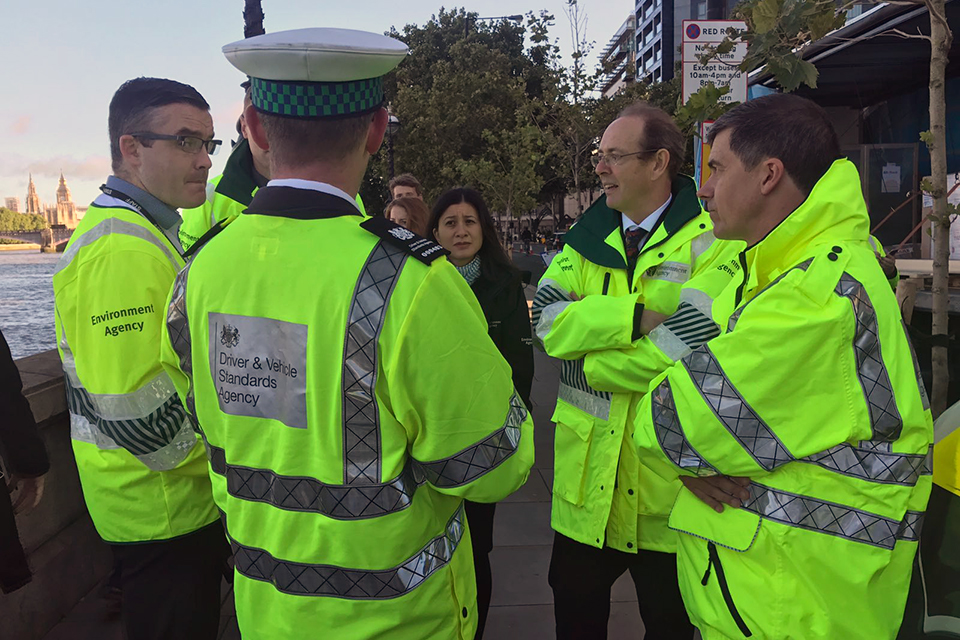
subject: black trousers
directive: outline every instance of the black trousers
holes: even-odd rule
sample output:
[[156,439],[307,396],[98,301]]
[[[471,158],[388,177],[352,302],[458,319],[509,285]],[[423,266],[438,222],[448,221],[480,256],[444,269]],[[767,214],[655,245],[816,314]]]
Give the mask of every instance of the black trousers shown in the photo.
[[556,634],[557,640],[606,640],[610,610],[611,587],[624,571],[629,571],[636,589],[641,615],[646,632],[644,640],[691,640],[694,631],[683,604],[678,584],[675,554],[641,550],[635,555],[605,547],[601,549],[582,544],[556,532],[548,577],[554,596]]
[[169,540],[136,544],[110,544],[115,559],[120,568],[120,587],[123,591],[121,616],[128,640],[215,640],[219,629],[221,582],[225,574],[230,551],[221,522],[217,521],[192,533]]
[[471,535],[477,586],[478,616],[478,624],[475,639],[480,640],[483,634],[491,600],[492,588],[492,574],[489,555],[493,547],[493,526],[496,504],[484,504],[465,501],[465,508]]
[[0,473],[0,589],[4,593],[10,593],[29,583],[31,579],[31,572],[20,540],[10,495],[6,487],[6,479]]

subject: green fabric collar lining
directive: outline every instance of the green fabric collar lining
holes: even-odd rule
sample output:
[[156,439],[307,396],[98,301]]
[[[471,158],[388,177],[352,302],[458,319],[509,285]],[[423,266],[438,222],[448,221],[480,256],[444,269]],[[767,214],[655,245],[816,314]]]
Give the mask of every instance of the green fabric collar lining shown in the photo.
[[[625,270],[627,266],[622,247],[611,243],[616,242],[622,245],[622,235],[620,231],[622,224],[621,212],[614,210],[607,206],[605,195],[601,195],[587,210],[565,236],[564,242],[570,245],[587,260],[600,266]],[[697,188],[692,178],[679,174],[674,180],[671,188],[673,199],[661,219],[660,223],[668,238],[701,214],[701,206],[696,194]],[[648,242],[644,250],[648,250],[660,243]]]
[[258,186],[255,181],[254,176],[255,169],[249,143],[246,139],[241,139],[232,152],[226,163],[224,171],[220,180],[215,189],[216,192],[244,205],[249,205]]

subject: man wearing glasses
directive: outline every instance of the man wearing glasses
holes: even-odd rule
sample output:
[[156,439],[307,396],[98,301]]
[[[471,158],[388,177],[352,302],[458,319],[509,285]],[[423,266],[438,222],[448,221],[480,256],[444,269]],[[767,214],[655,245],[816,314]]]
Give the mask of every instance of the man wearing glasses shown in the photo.
[[647,391],[650,381],[677,359],[719,333],[710,313],[712,298],[728,283],[739,266],[734,258],[739,245],[714,241],[709,215],[701,209],[693,180],[678,173],[684,157],[685,139],[667,113],[644,102],[628,106],[605,131],[593,162],[605,192],[567,233],[564,248],[542,277],[532,308],[536,334],[548,354],[562,361],[556,414],[555,467],[551,523],[556,533],[548,578],[554,593],[557,639],[606,639],[612,584],[629,569],[635,585],[648,640],[692,638],[693,631],[679,594],[676,567],[676,534],[667,527],[667,517],[681,484],[666,481],[642,467],[631,441],[633,430],[632,402]]
[[190,86],[164,79],[138,78],[121,85],[109,106],[109,130],[113,171],[73,235],[54,274],[58,347],[63,365],[70,413],[72,442],[87,507],[98,532],[114,553],[123,594],[121,613],[128,639],[144,640],[178,638],[215,639],[218,630],[220,585],[228,550],[212,496],[205,455],[185,411],[159,361],[159,340],[167,296],[178,272],[185,264],[177,234],[180,218],[176,208],[197,206],[204,201],[210,157],[218,147],[207,102]]

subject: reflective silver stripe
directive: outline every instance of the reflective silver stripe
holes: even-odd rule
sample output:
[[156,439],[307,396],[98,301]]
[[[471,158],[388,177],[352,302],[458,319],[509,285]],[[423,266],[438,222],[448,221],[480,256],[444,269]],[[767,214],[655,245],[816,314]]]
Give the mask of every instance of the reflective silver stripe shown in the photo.
[[428,482],[437,487],[446,488],[461,486],[472,481],[497,467],[517,450],[521,436],[521,427],[528,414],[526,406],[514,390],[505,420],[502,427],[479,443],[471,446],[450,457],[434,461],[417,463],[423,470]]
[[401,511],[409,507],[418,488],[424,481],[423,474],[415,464],[408,464],[399,476],[388,482],[375,485],[355,485],[351,486],[327,484],[310,477],[280,475],[270,470],[227,464],[224,449],[207,444],[207,450],[213,472],[225,477],[229,495],[239,499],[265,503],[284,510],[315,513],[339,520],[359,520],[377,517]]
[[73,239],[68,248],[60,259],[54,272],[54,277],[69,266],[81,249],[92,244],[98,240],[112,234],[124,235],[138,238],[150,243],[160,249],[166,256],[175,270],[179,271],[183,267],[183,262],[177,258],[167,245],[148,229],[140,225],[111,217],[102,221],[77,238]]
[[128,394],[92,394],[85,389],[79,379],[74,358],[64,331],[60,343],[62,354],[66,396],[70,417],[72,439],[91,444],[105,450],[124,448],[152,470],[162,471],[174,468],[182,462],[197,442],[172,383],[164,372],[138,390]]
[[[725,374],[709,348],[704,346],[682,360],[692,380],[717,417],[761,466],[769,472],[795,459],[779,439],[746,402]],[[885,451],[877,446],[881,443],[865,441],[857,447],[844,443],[800,460],[849,476],[880,483],[914,486],[922,472],[926,455],[892,453],[887,446]]]
[[122,448],[115,441],[95,427],[85,416],[69,411],[71,431],[70,432],[72,440],[83,442],[95,445],[98,449],[108,450]]
[[903,425],[892,389],[892,385],[882,356],[875,310],[862,284],[852,276],[845,272],[841,277],[836,289],[837,295],[847,298],[851,303],[856,321],[856,329],[854,339],[854,347],[859,379],[868,405],[871,418],[872,440],[880,440],[893,441],[899,438]]
[[900,454],[876,449],[868,442],[862,442],[860,447],[844,444],[838,445],[822,452],[806,457],[802,461],[816,464],[829,470],[845,475],[878,483],[914,486],[921,475],[928,475],[923,472],[928,465],[928,459],[931,454]]
[[191,339],[186,304],[186,286],[188,273],[193,263],[192,260],[183,270],[179,272],[174,282],[171,299],[166,318],[166,325],[172,348],[179,358],[180,368],[189,380],[189,389],[185,400],[186,404],[186,409],[198,430],[200,429],[197,419],[194,391],[195,387],[193,377]]
[[[765,287],[755,296],[739,307],[730,317],[728,321],[728,332],[733,331],[739,319],[740,315],[747,306],[763,293],[781,281],[785,277],[795,269],[799,269],[804,271],[812,264],[812,259],[809,259],[784,272]],[[746,277],[745,272],[743,277]]]
[[720,328],[712,319],[712,298],[697,289],[686,289],[681,293],[679,305],[676,311],[647,335],[668,356],[676,362],[710,340],[720,335]]
[[881,250],[880,249],[876,240],[873,236],[868,236],[868,241],[872,248],[875,252],[879,252]]
[[81,387],[74,386],[69,376],[65,376],[67,401],[71,416],[71,437],[76,440],[93,444],[102,449],[116,449],[118,444],[128,451],[149,468],[156,471],[172,470],[183,461],[196,444],[196,436],[179,400],[175,394],[149,415],[131,419],[108,419],[98,416],[90,395]]
[[399,565],[392,568],[380,570],[366,570],[327,565],[292,562],[276,558],[266,550],[242,545],[231,537],[236,570],[247,578],[271,583],[278,591],[291,595],[306,596],[336,597],[355,600],[384,600],[398,597],[409,593],[452,560],[465,531],[463,504],[461,504],[446,525],[445,530],[426,544],[420,551]]
[[748,488],[750,497],[741,508],[756,513],[766,519],[794,527],[818,532],[892,550],[898,540],[918,541],[923,517],[923,512],[906,512],[904,519],[900,521],[839,504],[775,489],[753,482]]
[[712,246],[716,239],[712,231],[708,230],[698,236],[691,241],[691,265],[695,264],[702,254]]
[[269,470],[229,464],[224,449],[206,443],[212,470],[226,479],[229,494],[239,499],[266,503],[284,510],[317,513],[339,520],[356,520],[377,517],[401,511],[409,507],[418,488],[427,480],[439,487],[459,486],[473,480],[494,468],[514,453],[519,443],[522,424],[528,412],[515,392],[502,428],[481,442],[447,459],[424,463],[413,461],[394,480],[379,484],[332,485],[306,476],[284,476]]
[[[550,330],[555,319],[568,305],[573,299],[570,293],[553,280],[545,279],[540,284],[531,305],[532,324],[536,336],[541,343],[546,335]],[[547,314],[547,319],[543,324],[543,329],[541,332],[541,321],[543,317],[543,313],[547,308],[551,309]]]
[[655,433],[661,448],[670,460],[679,467],[685,470],[694,472],[697,476],[708,476],[717,474],[716,470],[704,460],[688,441],[678,418],[670,384],[668,378],[664,378],[662,382],[652,391],[651,396],[652,415]]
[[551,330],[556,319],[572,302],[557,302],[542,308],[535,326],[535,333],[540,343],[543,343]]
[[[919,362],[917,358],[916,352],[908,331],[906,323],[901,318],[901,324],[903,328],[904,334],[910,350],[919,392],[921,397],[923,410],[930,410],[930,400],[923,380]],[[940,438],[935,436],[935,442],[939,442]]]
[[342,384],[343,443],[344,455],[344,484],[380,484],[381,471],[379,410],[375,396],[378,356],[378,340],[391,296],[404,264],[409,254],[395,246],[380,242],[374,248],[361,271],[350,306],[344,349]]
[[558,398],[593,416],[605,421],[609,419],[612,397],[611,393],[594,390],[588,383],[584,371],[584,359],[576,360],[560,360],[560,369]]
[[63,367],[65,375],[69,380],[71,385],[78,393],[82,393],[92,412],[99,418],[107,420],[138,420],[153,413],[176,395],[176,389],[167,374],[162,372],[138,390],[125,394],[94,394],[87,391],[79,380],[72,352],[64,351],[63,358]]
[[707,345],[703,345],[681,361],[695,385],[719,421],[723,423],[729,431],[763,469],[770,471],[794,459],[776,435],[763,421],[744,399],[723,371],[717,359]]
[[692,349],[677,335],[662,323],[647,334],[647,338],[662,352],[669,358],[674,361],[678,361],[690,353]]

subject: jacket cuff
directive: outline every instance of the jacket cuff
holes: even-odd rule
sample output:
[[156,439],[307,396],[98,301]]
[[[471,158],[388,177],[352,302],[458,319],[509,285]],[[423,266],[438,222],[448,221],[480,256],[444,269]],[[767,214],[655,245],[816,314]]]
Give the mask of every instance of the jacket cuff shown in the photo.
[[634,309],[632,340],[635,341],[639,340],[643,335],[641,328],[644,306],[644,304],[637,302]]

